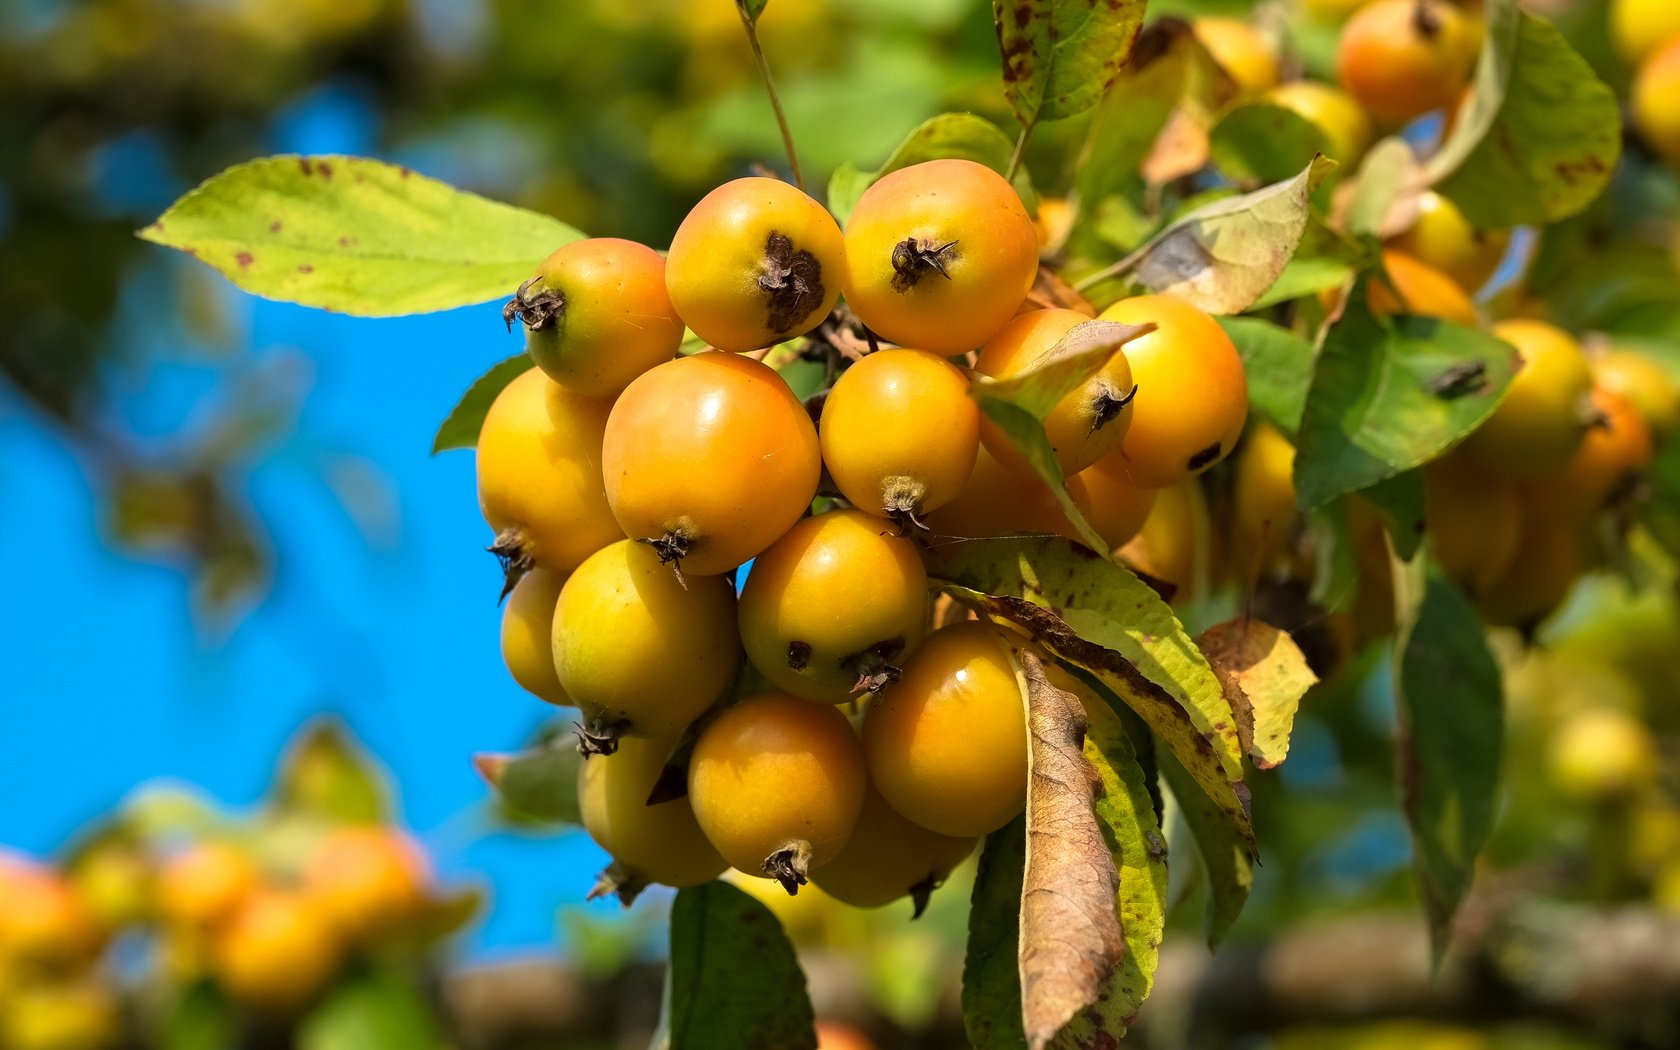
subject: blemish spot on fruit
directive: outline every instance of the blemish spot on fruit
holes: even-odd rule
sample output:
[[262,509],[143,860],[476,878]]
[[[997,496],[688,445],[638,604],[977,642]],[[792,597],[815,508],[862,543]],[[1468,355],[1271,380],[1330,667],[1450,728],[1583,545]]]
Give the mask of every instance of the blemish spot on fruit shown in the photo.
[[1194,453],[1187,461],[1188,469],[1192,472],[1198,471],[1214,462],[1220,457],[1221,442],[1216,442]]
[[250,252],[242,251],[236,255],[235,260],[242,269],[248,268],[255,262],[254,257]]
[[308,274],[313,273],[314,267],[309,264],[301,264],[297,266],[297,272],[301,274]]
[[275,220],[269,224],[269,232],[274,233],[279,233],[283,227],[283,223],[279,220]]
[[825,297],[821,263],[811,251],[796,248],[788,235],[773,230],[767,237],[758,285],[767,297],[766,325],[772,333],[781,334],[792,330],[820,307]]
[[787,662],[789,669],[797,671],[805,669],[809,664],[812,653],[812,647],[807,643],[797,640],[789,642],[787,653]]

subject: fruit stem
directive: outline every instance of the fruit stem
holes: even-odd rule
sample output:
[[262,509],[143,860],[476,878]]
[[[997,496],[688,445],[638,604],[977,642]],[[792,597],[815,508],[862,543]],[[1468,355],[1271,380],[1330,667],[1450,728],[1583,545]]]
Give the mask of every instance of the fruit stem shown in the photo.
[[1036,119],[1023,124],[1009,162],[1005,177],[1012,182],[1022,162],[1026,145],[1031,132],[1036,124]]
[[797,895],[798,888],[807,883],[811,854],[811,844],[804,840],[795,840],[774,851],[764,861],[763,870],[783,887],[790,896]]
[[756,20],[747,12],[747,5],[741,0],[737,0],[737,7],[759,74],[764,85],[780,131],[795,184],[802,192],[806,190],[806,184],[799,163],[790,129],[766,57],[763,52],[756,30]]

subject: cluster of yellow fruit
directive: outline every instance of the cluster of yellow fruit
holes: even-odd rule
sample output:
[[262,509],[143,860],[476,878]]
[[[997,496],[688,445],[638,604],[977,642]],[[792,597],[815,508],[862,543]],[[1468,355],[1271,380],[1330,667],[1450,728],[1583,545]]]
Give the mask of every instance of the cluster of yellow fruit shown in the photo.
[[[934,626],[921,543],[1021,533],[1073,534],[1056,496],[971,397],[972,376],[1018,377],[1067,351],[1063,339],[1090,315],[1028,301],[1039,268],[1039,234],[1012,184],[982,164],[948,158],[909,166],[880,178],[860,198],[843,231],[827,210],[792,185],[746,177],[715,188],[682,222],[666,256],[623,240],[585,240],[558,249],[506,307],[523,322],[534,367],[507,385],[488,410],[477,445],[478,497],[513,587],[503,618],[502,653],[516,680],[541,699],[582,710],[582,791],[583,824],[615,859],[608,883],[627,895],[649,881],[684,887],[714,878],[728,866],[796,888],[807,875],[842,901],[875,906],[937,881],[986,833],[1008,822],[1025,804],[1027,745],[1009,640],[979,621]],[[1118,302],[1101,317],[1154,329],[1129,342],[1043,421],[1073,499],[1111,547],[1138,532],[1158,489],[1205,470],[1232,450],[1248,412],[1244,364],[1219,323],[1186,302],[1148,295]],[[830,362],[833,384],[804,403],[757,352],[812,333],[804,351]],[[745,662],[767,688],[720,711]],[[712,349],[680,354],[685,326]],[[856,727],[841,705],[867,697]]]
[[156,876],[156,908],[166,961],[175,975],[184,978],[212,977],[230,998],[255,1010],[283,1014],[296,1010],[317,996],[352,954],[405,936],[427,906],[431,879],[428,861],[418,846],[401,832],[385,826],[348,825],[328,833],[309,849],[298,872],[277,872],[248,850],[231,841],[199,842],[161,861]]
[[63,871],[13,855],[0,854],[0,1045],[12,1050],[93,1050],[114,1044],[122,1028],[119,997],[100,970],[106,947],[126,930],[150,929],[167,975],[183,984],[210,977],[231,1000],[261,1013],[287,1014],[305,1005],[324,988],[350,954],[403,935],[428,903],[428,863],[416,845],[395,829],[373,826],[346,826],[330,832],[309,849],[298,870],[283,874],[268,870],[251,850],[232,841],[204,840],[159,858],[126,844],[99,845]]
[[0,853],[0,1045],[17,1050],[62,1050],[69,1047],[99,1048],[110,1044],[121,1029],[118,995],[96,969],[107,934],[74,884],[57,871],[14,854]]
[[[1437,561],[1470,593],[1489,623],[1531,626],[1562,602],[1581,573],[1603,555],[1598,525],[1625,506],[1660,441],[1680,418],[1680,392],[1662,365],[1633,348],[1582,343],[1545,320],[1516,316],[1491,325],[1492,333],[1516,347],[1523,361],[1508,397],[1491,419],[1457,448],[1425,469],[1428,498],[1427,532]],[[1322,130],[1331,156],[1353,166],[1377,135],[1429,113],[1445,112],[1450,123],[1467,95],[1480,31],[1473,15],[1443,0],[1325,0],[1307,5],[1318,18],[1339,21],[1335,85],[1304,80],[1280,84],[1278,55],[1265,35],[1241,19],[1196,19],[1192,31],[1244,97],[1284,106]],[[1164,494],[1128,552],[1133,563],[1174,584],[1181,599],[1194,596],[1207,581],[1310,575],[1315,562],[1296,510],[1291,442],[1271,427],[1258,427],[1236,458],[1229,522],[1212,522],[1201,488],[1190,484]],[[1481,328],[1484,316],[1473,295],[1487,286],[1511,251],[1511,230],[1476,228],[1447,197],[1428,190],[1409,203],[1410,224],[1388,239],[1381,252],[1382,274],[1368,284],[1368,304],[1376,315],[1410,314]],[[1364,634],[1383,634],[1392,626],[1386,548],[1378,515],[1357,498],[1351,507],[1362,592],[1359,605],[1376,613]],[[1620,0],[1612,11],[1617,40],[1631,59],[1659,64],[1647,56],[1663,38],[1680,31],[1680,7],[1663,1]],[[1646,138],[1661,153],[1666,136],[1644,121]],[[1228,537],[1229,550],[1196,551],[1196,535],[1204,546]],[[1339,305],[1334,291],[1321,296],[1326,309]],[[1680,42],[1669,47],[1680,71]],[[1635,86],[1635,113],[1641,113],[1641,87]],[[1664,115],[1680,115],[1680,105],[1666,105]]]
[[[1487,623],[1532,628],[1561,604],[1583,572],[1604,561],[1607,537],[1638,493],[1657,441],[1671,432],[1680,416],[1680,390],[1659,363],[1635,350],[1598,346],[1587,352],[1576,339],[1550,323],[1528,318],[1513,318],[1491,324],[1490,331],[1516,348],[1522,359],[1506,398],[1487,421],[1451,452],[1423,468],[1427,502],[1425,530],[1434,559],[1466,591]],[[1257,428],[1236,457],[1232,497],[1234,549],[1232,569],[1239,573],[1288,576],[1309,573],[1314,560],[1297,546],[1306,534],[1297,524],[1292,476],[1294,446],[1272,427]],[[1356,498],[1350,507],[1361,587],[1374,592],[1367,607],[1379,611],[1367,634],[1388,631],[1387,555],[1379,516],[1370,505]],[[1413,300],[1409,312],[1429,315],[1428,303]]]

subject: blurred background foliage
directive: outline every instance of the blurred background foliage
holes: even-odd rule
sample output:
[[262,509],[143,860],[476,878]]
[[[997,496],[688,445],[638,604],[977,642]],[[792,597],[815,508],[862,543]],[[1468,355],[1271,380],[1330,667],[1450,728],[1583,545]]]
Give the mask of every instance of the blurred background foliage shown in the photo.
[[[345,124],[364,149],[481,193],[551,213],[587,231],[664,244],[687,207],[713,184],[780,156],[780,144],[730,0],[5,0],[0,22],[0,409],[70,449],[96,495],[96,528],[123,553],[177,567],[191,580],[195,617],[212,634],[231,630],[290,568],[246,490],[252,468],[284,446],[315,380],[312,356],[285,346],[257,346],[237,298],[211,271],[133,238],[175,197],[225,166],[276,149],[317,149]],[[1378,653],[1354,659],[1302,708],[1288,764],[1253,780],[1265,862],[1223,965],[1195,946],[1200,907],[1193,865],[1175,867],[1175,939],[1186,955],[1165,969],[1144,1037],[1161,1046],[1212,1046],[1248,1025],[1278,1049],[1680,1046],[1677,1013],[1592,981],[1594,956],[1579,937],[1624,956],[1650,946],[1610,924],[1627,907],[1680,915],[1680,794],[1673,749],[1680,736],[1680,622],[1671,567],[1644,572],[1642,585],[1593,577],[1533,646],[1500,637],[1511,685],[1508,783],[1482,894],[1467,910],[1465,958],[1433,989],[1412,987],[1423,942],[1391,762],[1395,711]],[[814,188],[840,163],[878,164],[912,126],[937,112],[971,109],[1008,127],[988,4],[973,0],[771,0],[760,29]],[[1673,222],[1680,182],[1635,151],[1600,204],[1540,237],[1527,279],[1497,294],[1531,301],[1576,331],[1605,330],[1672,356],[1680,336]],[[870,1030],[883,1045],[950,1045],[967,869],[914,927],[901,914],[861,916],[811,893],[771,900],[809,959],[820,1010]],[[568,909],[561,918],[567,976],[458,978],[444,990],[464,1045],[622,1045],[651,1023],[647,966],[660,944],[657,893],[623,919]],[[399,542],[404,526],[376,460],[328,439],[311,441],[305,458],[373,549]],[[1297,66],[1326,70],[1338,3],[1162,0],[1151,13],[1254,13],[1261,25],[1291,30]],[[1609,83],[1624,88],[1629,74],[1608,46],[1603,3],[1534,3],[1556,17]],[[185,411],[158,419],[138,396],[160,369],[182,362],[197,375]],[[1396,970],[1371,969],[1363,998],[1310,1000],[1317,971],[1393,957]],[[1045,129],[1028,158],[1042,192],[1066,191],[1057,166],[1079,140],[1078,128]],[[391,360],[391,385],[368,398],[399,398],[430,380],[401,366],[400,346],[378,346]],[[595,1042],[534,1042],[561,1009]],[[1358,953],[1313,952],[1312,931],[1326,925]],[[0,842],[10,813],[28,800],[0,797]],[[1250,991],[1216,999],[1222,977]],[[488,342],[496,324],[488,306],[479,322]],[[1250,1010],[1256,983],[1272,998]]]

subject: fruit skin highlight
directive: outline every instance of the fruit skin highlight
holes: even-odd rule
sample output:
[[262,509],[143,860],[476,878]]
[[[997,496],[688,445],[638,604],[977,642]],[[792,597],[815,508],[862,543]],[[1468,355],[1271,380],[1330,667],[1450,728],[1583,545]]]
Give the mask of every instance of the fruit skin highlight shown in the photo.
[[502,558],[509,574],[504,595],[529,568],[539,565],[564,576],[593,552],[622,536],[609,508],[602,476],[602,441],[612,403],[602,399],[590,398],[560,386],[536,368],[516,377],[493,401],[484,419],[476,450],[478,497],[482,513],[497,535],[491,550]]
[[639,374],[677,355],[685,329],[666,292],[665,259],[648,246],[618,238],[590,238],[567,244],[552,253],[504,310],[504,320],[522,319],[526,328],[526,349],[534,363],[553,380],[578,393],[595,397],[613,397]]
[[559,681],[584,715],[582,747],[587,752],[610,753],[620,735],[673,738],[717,699],[732,681],[741,659],[733,586],[724,577],[678,577],[648,545],[626,539],[603,549],[581,565],[562,588],[554,613],[551,643]]
[[1215,319],[1191,304],[1163,295],[1145,295],[1122,300],[1105,309],[1098,318],[1136,325],[1155,323],[1156,329],[1127,343],[1124,349],[1137,389],[1131,424],[1116,450],[1108,455],[1120,458],[1117,468],[1135,485],[1161,489],[1207,469],[1229,454],[1243,430],[1248,408],[1246,370],[1235,346]]
[[1377,0],[1356,12],[1343,27],[1336,51],[1337,80],[1379,123],[1399,125],[1430,111],[1454,105],[1467,84],[1477,44],[1475,31],[1460,11],[1444,0]]
[[819,431],[823,461],[840,492],[858,509],[908,525],[956,498],[974,471],[980,436],[980,413],[963,372],[944,358],[918,349],[887,349],[868,355],[843,372],[824,400]]
[[1024,807],[1028,773],[1028,747],[1024,697],[1007,641],[997,629],[982,621],[965,621],[932,632],[905,666],[901,678],[870,702],[864,713],[862,735],[871,778],[888,805],[916,825],[952,837],[980,836],[1004,825]]
[[602,459],[607,501],[624,535],[647,541],[685,576],[709,576],[729,571],[765,550],[805,513],[816,493],[822,467],[817,431],[806,410],[775,370],[747,357],[706,351],[656,367],[634,381],[613,406],[604,430]]
[[1446,274],[1464,290],[1473,293],[1485,285],[1498,268],[1510,244],[1510,230],[1481,230],[1471,226],[1460,210],[1447,198],[1430,189],[1418,197],[1418,217],[1411,227],[1390,239],[1389,245],[1413,258]]
[[739,599],[740,633],[749,658],[773,685],[811,701],[835,704],[855,699],[861,691],[889,684],[926,632],[930,606],[926,571],[913,542],[883,529],[881,520],[857,510],[835,510],[802,520],[755,561]]
[[649,805],[648,800],[675,746],[675,739],[623,739],[614,755],[592,757],[579,767],[578,790],[582,824],[590,837],[613,857],[594,896],[613,891],[627,905],[644,886],[654,883],[680,888],[704,884],[720,875],[728,866],[702,834],[686,797]]
[[812,703],[778,691],[752,696],[725,710],[699,734],[689,765],[689,798],[696,818],[709,841],[730,864],[746,874],[775,879],[791,894],[807,881],[808,873],[832,860],[844,848],[861,811],[867,778],[861,745],[850,724],[838,708]]
[[890,342],[952,356],[977,347],[998,331],[1023,303],[1038,271],[1037,229],[1013,187],[996,171],[966,159],[939,159],[908,166],[881,177],[860,196],[845,230],[845,299],[865,325]]
[[749,177],[722,184],[703,197],[678,226],[665,261],[666,288],[676,311],[696,335],[721,351],[748,352],[805,334],[822,322],[834,307],[841,290],[845,245],[840,229],[823,206],[793,186],[773,178]]

